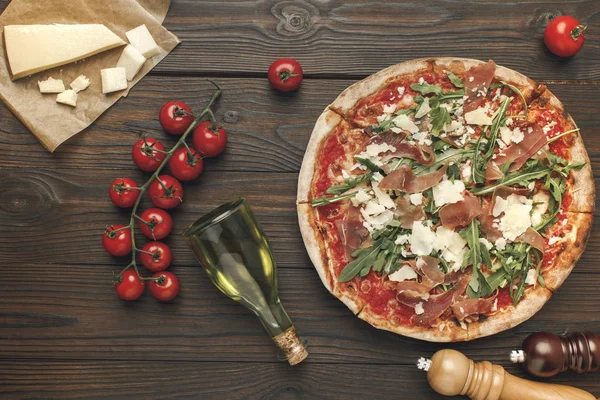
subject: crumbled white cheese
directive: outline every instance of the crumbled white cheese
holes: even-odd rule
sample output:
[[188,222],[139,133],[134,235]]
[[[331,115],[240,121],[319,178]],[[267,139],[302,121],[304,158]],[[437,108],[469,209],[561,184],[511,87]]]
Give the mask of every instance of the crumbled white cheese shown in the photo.
[[491,312],[496,312],[498,308],[497,309],[498,302],[498,298],[496,298],[493,305],[491,309]]
[[506,126],[502,126],[499,130],[501,141],[506,145],[510,145],[511,142],[512,130]]
[[433,195],[436,207],[441,207],[442,205],[455,203],[464,199],[462,194],[465,189],[464,183],[460,180],[456,180],[453,182],[449,180],[444,180],[437,185],[433,187]]
[[401,114],[401,115],[396,116],[393,121],[393,122],[398,128],[406,130],[413,134],[419,131],[419,129],[417,125],[406,115],[405,114]]
[[364,213],[368,216],[376,215],[381,213],[385,211],[385,207],[377,202],[371,201],[369,201],[364,209]]
[[380,144],[374,143],[367,145],[364,154],[365,152],[368,157],[375,157],[382,153],[384,153],[388,151],[394,151],[397,149],[393,146],[391,146],[385,142]]
[[464,117],[467,124],[474,125],[492,125],[493,120],[491,116],[488,115],[489,111],[488,107],[480,107],[476,109],[467,113],[465,113]]
[[483,244],[487,249],[487,250],[491,250],[493,246],[491,242],[484,238],[479,238],[479,242]]
[[418,277],[415,271],[408,265],[404,265],[398,270],[393,273],[388,275],[388,279],[391,281],[400,282],[407,280],[410,280],[415,279]]
[[358,190],[357,190],[355,195],[351,200],[352,204],[356,207],[360,205],[361,203],[365,203],[369,201],[371,197],[365,190],[361,189],[360,189]]
[[525,282],[528,285],[535,285],[535,284],[537,280],[537,274],[536,269],[529,269],[526,277]]
[[466,163],[461,166],[461,178],[464,183],[469,183],[471,180],[472,169],[471,160],[468,160]]
[[404,235],[398,235],[394,243],[397,245],[402,245],[408,243],[410,237],[406,234],[402,234]]
[[499,250],[504,250],[506,246],[507,243],[505,238],[501,237],[495,241],[495,247]]
[[421,193],[416,193],[409,195],[410,202],[414,205],[420,205],[422,204],[423,194]]
[[428,136],[430,135],[426,132],[417,132],[412,135],[414,140],[418,141],[418,143],[422,145],[425,144],[428,140]]
[[436,229],[436,237],[432,247],[437,251],[440,251],[443,259],[450,263],[454,263],[452,270],[458,270],[462,265],[466,248],[467,242],[461,237],[459,233],[445,227],[441,226]]
[[417,255],[429,255],[433,249],[433,243],[436,238],[436,234],[427,226],[425,226],[422,222],[417,221],[413,222],[411,235],[409,241],[411,245],[411,252]]
[[419,108],[416,114],[415,113],[415,118],[421,118],[429,113],[431,109],[429,103],[429,98],[425,97],[427,98],[424,98],[423,102]]
[[420,77],[418,82],[420,83],[418,84],[422,84],[426,82],[425,81],[423,77]]
[[420,315],[424,313],[425,312],[423,306],[423,302],[418,302],[420,303],[415,304],[415,313],[416,315]]
[[65,87],[63,81],[59,79],[55,79],[50,77],[46,80],[42,81],[38,81],[38,85],[39,87],[40,93],[61,93],[65,91]]
[[472,76],[471,77],[470,76],[468,80],[470,81],[468,82],[473,82],[474,81],[474,77]]
[[511,138],[512,142],[516,143],[520,143],[524,138],[524,134],[518,127],[513,130]]
[[550,246],[560,241],[561,241],[562,238],[558,236],[552,236],[548,241],[548,245],[550,245]]
[[405,87],[401,86],[403,87],[398,87],[397,90],[399,96],[403,96],[405,92]]
[[520,235],[526,231],[531,225],[531,220],[530,213],[532,209],[532,200],[525,198],[527,197],[511,194],[505,199],[496,196],[496,203],[492,212],[492,216],[496,217],[503,213],[505,214],[500,219],[498,227],[506,239],[513,241]]
[[389,194],[384,191],[383,191],[378,188],[378,184],[376,182],[372,182],[372,185],[373,191],[380,205],[381,205],[388,209],[393,209],[397,208],[395,203],[391,198]]
[[388,105],[384,105],[383,108],[383,112],[386,114],[392,114],[396,109],[396,104],[390,104]]
[[546,134],[552,130],[557,124],[557,122],[555,121],[551,121],[551,122],[547,124],[547,125],[543,127],[543,132]]

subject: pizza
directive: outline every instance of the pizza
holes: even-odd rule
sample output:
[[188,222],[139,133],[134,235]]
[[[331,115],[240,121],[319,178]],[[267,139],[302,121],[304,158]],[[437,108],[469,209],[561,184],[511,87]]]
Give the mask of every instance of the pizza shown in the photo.
[[309,255],[325,287],[359,317],[377,328],[424,340],[440,342],[467,341],[509,329],[534,315],[566,279],[583,251],[593,220],[595,189],[588,155],[576,124],[550,90],[519,73],[490,62],[452,57],[414,60],[394,65],[348,87],[326,108],[315,124],[299,175],[297,206],[300,228]]

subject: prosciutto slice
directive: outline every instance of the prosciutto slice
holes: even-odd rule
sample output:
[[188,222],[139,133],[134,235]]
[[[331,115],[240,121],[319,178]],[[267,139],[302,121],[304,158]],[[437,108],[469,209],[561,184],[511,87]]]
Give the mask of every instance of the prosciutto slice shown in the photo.
[[469,268],[459,279],[457,283],[450,290],[438,295],[431,295],[428,300],[423,302],[423,313],[419,315],[415,314],[411,319],[411,322],[416,325],[429,327],[455,302],[459,301],[462,297],[466,289],[471,278],[471,271]]
[[402,228],[408,229],[412,229],[413,223],[419,221],[423,219],[425,215],[424,210],[422,205],[413,205],[407,197],[399,197],[394,200],[397,206],[394,212],[395,217],[399,221]]
[[476,66],[467,71],[464,81],[466,98],[464,102],[464,112],[466,113],[474,110],[484,105],[487,99],[487,91],[495,75],[496,66],[494,62],[490,60],[487,63]]
[[533,156],[547,144],[547,139],[541,127],[536,122],[526,122],[518,125],[519,129],[524,132],[524,137],[522,141],[518,143],[513,143],[506,148],[502,153],[498,154],[494,161],[499,166],[510,163],[509,171],[513,172],[519,169]]
[[431,284],[433,287],[444,282],[445,275],[442,271],[439,266],[440,261],[436,258],[429,256],[423,256],[416,260],[415,267],[415,271],[420,274],[427,283]]
[[435,154],[431,148],[427,146],[418,144],[414,145],[404,141],[407,135],[405,132],[396,133],[389,131],[372,137],[366,144],[381,144],[385,143],[395,148],[395,151],[388,151],[382,154],[382,161],[385,162],[393,158],[408,158],[416,160],[420,164],[428,166],[433,164],[435,161]]
[[[426,301],[432,296],[428,292],[433,288],[430,284],[413,281],[405,281],[401,282],[398,282],[396,288],[398,292],[395,298],[401,303],[413,307],[418,303]],[[408,263],[414,268],[415,260],[411,260],[412,264]]]
[[404,131],[397,133],[392,132],[388,131],[372,137],[369,140],[366,145],[373,144],[381,144],[385,143],[391,146],[397,147],[403,142],[407,135]]
[[367,237],[369,237],[369,231],[363,226],[359,209],[350,205],[347,212],[342,220],[336,220],[336,226],[346,253],[348,259],[351,259],[351,253],[360,248]]
[[495,181],[504,177],[504,174],[500,169],[495,161],[489,161],[486,167],[485,174],[485,180],[488,181]]
[[461,300],[452,304],[451,308],[456,318],[460,321],[464,321],[466,318],[481,315],[487,314],[492,312],[497,294],[497,293],[493,296],[489,298],[470,299],[470,298]]
[[447,170],[447,165],[432,173],[416,176],[408,165],[402,165],[399,169],[392,171],[379,183],[378,188],[384,190],[397,190],[408,193],[419,193],[436,185],[441,181]]
[[543,238],[536,230],[531,227],[529,227],[525,232],[516,238],[516,242],[526,243],[539,250],[544,254],[545,248],[545,242]]
[[464,200],[454,203],[445,205],[440,209],[439,214],[440,220],[443,226],[452,229],[459,227],[465,227],[474,219],[483,213],[479,198],[473,195],[468,190],[463,194]]

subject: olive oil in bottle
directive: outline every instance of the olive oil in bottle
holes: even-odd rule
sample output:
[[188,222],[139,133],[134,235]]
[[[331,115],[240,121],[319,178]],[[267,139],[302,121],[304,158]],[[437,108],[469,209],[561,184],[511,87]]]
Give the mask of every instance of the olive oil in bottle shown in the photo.
[[267,239],[257,222],[251,208],[244,198],[240,198],[217,208],[186,228],[183,235],[211,280],[223,293],[251,310],[260,320],[267,331],[285,355],[291,365],[295,365],[305,359],[308,354],[301,342],[289,317],[281,304],[278,293],[276,264]]

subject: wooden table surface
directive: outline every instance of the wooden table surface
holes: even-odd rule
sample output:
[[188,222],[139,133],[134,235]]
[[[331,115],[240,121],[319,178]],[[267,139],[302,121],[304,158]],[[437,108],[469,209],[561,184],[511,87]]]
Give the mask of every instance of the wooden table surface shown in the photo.
[[[323,287],[305,252],[297,224],[295,202],[297,176],[312,126],[324,107],[350,84],[396,62],[427,56],[452,56],[491,59],[548,85],[565,104],[581,128],[597,178],[600,174],[600,131],[598,91],[600,87],[600,1],[531,0],[527,2],[434,0],[374,2],[365,0],[211,1],[174,0],[164,25],[183,41],[157,68],[87,130],[61,146],[55,154],[48,153],[6,107],[0,107],[0,399],[439,399],[414,365],[417,358],[430,355],[446,345],[426,343],[379,331],[357,318]],[[181,278],[181,295],[170,304],[157,303],[148,293],[138,301],[125,303],[116,298],[111,282],[111,273],[125,262],[105,254],[100,241],[105,225],[126,222],[127,212],[116,209],[107,197],[108,184],[117,176],[130,176],[140,183],[144,176],[130,160],[131,145],[142,135],[157,137],[170,145],[175,141],[162,132],[157,119],[158,109],[166,100],[179,99],[200,109],[212,93],[204,78],[215,79],[225,89],[215,113],[229,131],[230,142],[223,156],[207,162],[201,179],[185,186],[185,203],[174,211],[174,233],[166,242],[175,250],[173,271]],[[310,358],[295,368],[277,360],[275,348],[255,317],[213,288],[180,236],[183,227],[213,208],[239,195],[248,198],[269,238],[278,261],[281,299],[301,335],[308,340]],[[569,279],[537,315],[512,330],[469,343],[449,345],[476,359],[499,363],[518,376],[525,376],[521,369],[508,363],[507,354],[532,332],[543,330],[559,333],[577,330],[600,331],[600,228],[596,222],[586,251]],[[548,54],[542,43],[543,28],[550,16],[570,13],[590,25],[583,50],[571,60],[560,60]],[[285,56],[297,57],[305,71],[305,80],[298,93],[282,94],[272,90],[264,76],[272,60]],[[578,386],[600,396],[600,375],[564,373],[548,381]]]

